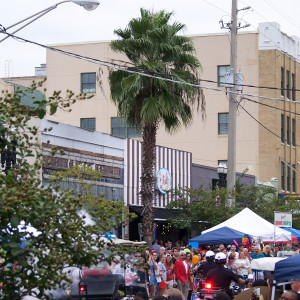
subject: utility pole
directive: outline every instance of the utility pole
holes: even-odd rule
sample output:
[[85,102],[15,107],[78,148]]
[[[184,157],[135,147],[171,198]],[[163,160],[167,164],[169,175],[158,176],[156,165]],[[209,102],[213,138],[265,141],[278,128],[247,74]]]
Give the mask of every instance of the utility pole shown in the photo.
[[220,20],[221,28],[225,28],[231,30],[231,40],[230,63],[230,72],[233,79],[230,86],[229,101],[229,111],[228,144],[228,158],[227,165],[228,169],[227,174],[227,188],[230,192],[234,189],[236,180],[236,126],[237,96],[237,87],[238,83],[237,72],[237,30],[243,28],[250,26],[248,23],[243,26],[242,27],[240,22],[237,22],[237,17],[238,11],[243,10],[247,10],[252,7],[246,7],[242,9],[238,10],[237,5],[237,0],[232,0],[232,9],[231,18],[230,22],[224,25],[223,20]]
[[229,116],[228,139],[228,159],[227,188],[230,192],[234,189],[236,178],[236,113],[237,105],[236,98],[237,100],[236,91],[236,87],[237,79],[236,75],[237,69],[237,12],[237,0],[232,0],[232,4],[231,25],[230,29],[231,31],[231,44],[230,67],[230,72],[233,73],[233,84],[230,89],[231,93],[229,93]]

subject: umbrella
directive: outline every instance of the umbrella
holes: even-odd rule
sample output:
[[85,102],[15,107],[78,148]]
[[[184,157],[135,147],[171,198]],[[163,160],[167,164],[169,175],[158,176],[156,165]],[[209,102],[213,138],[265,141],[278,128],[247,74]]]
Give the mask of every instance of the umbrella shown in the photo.
[[275,263],[276,263],[284,259],[286,259],[282,257],[263,257],[265,258],[254,259],[251,261],[250,268],[256,270],[270,271],[274,271],[275,267]]
[[282,280],[282,281],[300,278],[300,255],[295,255],[291,257],[290,257],[278,262],[275,264],[274,277],[275,280]]

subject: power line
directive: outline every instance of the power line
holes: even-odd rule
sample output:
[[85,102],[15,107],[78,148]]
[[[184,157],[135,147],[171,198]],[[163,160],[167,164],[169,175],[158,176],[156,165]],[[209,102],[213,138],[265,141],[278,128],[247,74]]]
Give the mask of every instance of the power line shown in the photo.
[[[280,136],[274,132],[266,126],[263,124],[258,120],[250,113],[237,101],[237,105],[241,108],[254,120],[261,126],[273,135],[280,139],[281,141],[281,136]],[[300,146],[297,144],[295,144],[296,147]],[[285,142],[289,142],[285,139],[284,140]]]
[[[159,73],[161,75],[166,75],[167,77],[155,76],[156,72],[151,72],[152,74],[147,73],[145,70],[137,69],[139,68],[126,69],[128,66],[128,62],[124,65],[118,64],[97,59],[81,55],[45,45],[23,38],[2,31],[0,32],[10,36],[18,40],[36,45],[52,51],[58,52],[65,55],[75,58],[87,61],[92,63],[101,65],[110,68],[119,70],[133,74],[141,75],[146,77],[158,79],[183,85],[186,85],[198,88],[210,90],[220,92],[231,93],[235,93],[240,96],[245,96],[277,101],[284,102],[289,102],[294,103],[299,105],[300,101],[295,101],[287,99],[277,98],[258,95],[251,94],[247,93],[234,92],[229,90],[211,87],[204,86],[199,84],[168,78],[169,77],[177,77],[175,75],[171,76],[171,74]],[[198,82],[204,81],[214,83],[218,83],[215,81],[198,79],[200,80]],[[187,79],[191,80],[192,78],[183,77],[182,79]]]
[[255,103],[261,105],[274,109],[288,113],[290,113],[296,115],[300,115],[300,113],[298,113],[290,111],[283,109],[273,106],[260,102],[244,97],[242,97],[242,99]]

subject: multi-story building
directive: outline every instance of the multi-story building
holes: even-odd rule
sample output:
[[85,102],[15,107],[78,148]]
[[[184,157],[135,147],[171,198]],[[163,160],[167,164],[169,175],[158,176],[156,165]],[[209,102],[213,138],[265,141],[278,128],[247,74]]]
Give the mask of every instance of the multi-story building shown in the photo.
[[[272,178],[278,178],[279,193],[300,193],[300,153],[299,146],[300,140],[299,93],[297,89],[300,85],[299,67],[300,41],[297,37],[290,37],[280,31],[279,25],[275,23],[262,23],[256,32],[242,32],[238,33],[237,66],[243,77],[243,94],[238,95],[236,157],[238,173],[248,169],[249,173],[255,175],[259,181],[268,181]],[[72,113],[60,112],[49,119],[122,137],[140,138],[140,132],[134,128],[128,127],[118,116],[116,106],[111,102],[108,78],[108,70],[100,61],[124,61],[126,57],[112,51],[108,41],[57,45],[52,46],[59,49],[81,55],[81,59],[70,57],[54,51],[47,50],[47,90],[49,95],[55,90],[63,90],[70,89],[77,94],[81,93],[94,94],[93,98],[76,102],[72,108]],[[201,83],[206,99],[206,118],[204,122],[195,107],[194,120],[190,127],[182,129],[172,135],[165,131],[163,125],[158,129],[157,144],[193,153],[193,163],[215,167],[221,162],[226,163],[227,158],[228,128],[228,96],[224,90],[224,75],[229,70],[230,50],[230,42],[227,34],[206,34],[192,37],[196,50],[196,54],[202,64]],[[100,64],[89,62],[87,58],[98,59]]]

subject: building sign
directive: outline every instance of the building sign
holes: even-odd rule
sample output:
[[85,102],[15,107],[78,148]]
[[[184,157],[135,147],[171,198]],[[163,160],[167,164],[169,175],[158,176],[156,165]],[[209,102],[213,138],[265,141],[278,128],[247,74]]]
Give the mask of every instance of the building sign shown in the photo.
[[292,213],[276,212],[274,212],[274,222],[275,226],[282,227],[292,227]]
[[157,173],[157,187],[160,193],[165,194],[167,193],[165,192],[171,189],[171,175],[168,169],[164,168],[161,168]]

